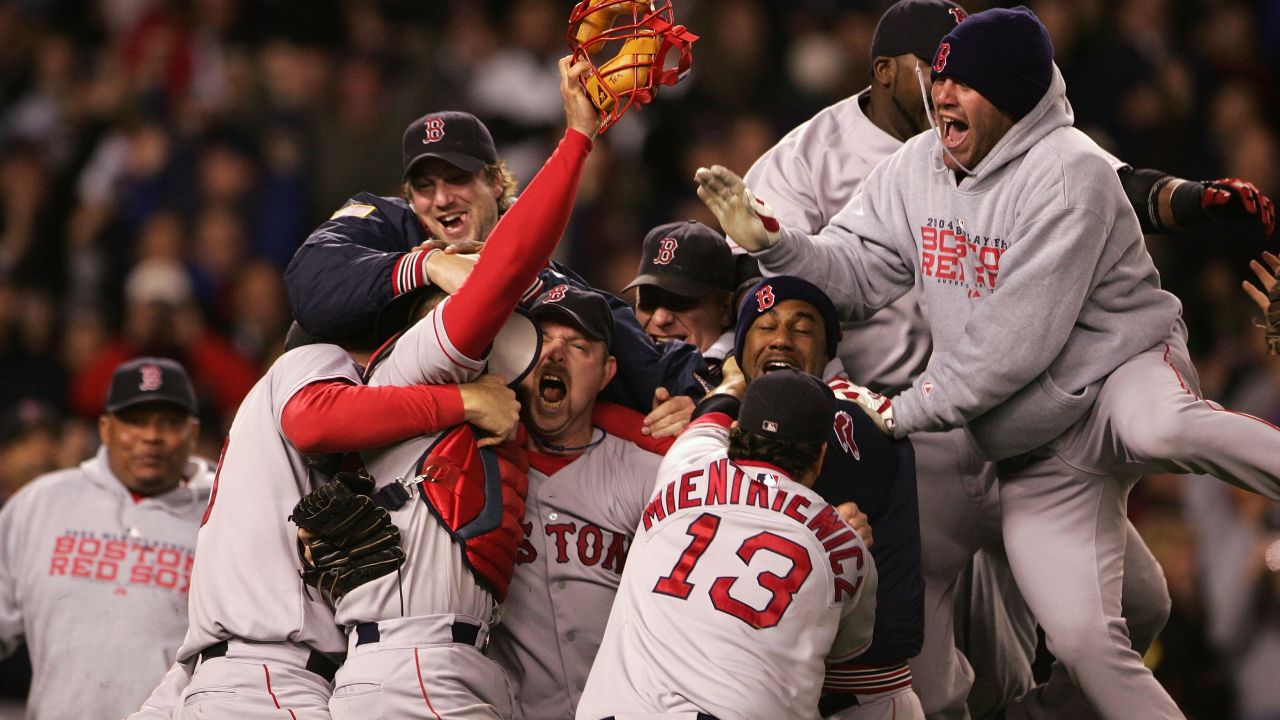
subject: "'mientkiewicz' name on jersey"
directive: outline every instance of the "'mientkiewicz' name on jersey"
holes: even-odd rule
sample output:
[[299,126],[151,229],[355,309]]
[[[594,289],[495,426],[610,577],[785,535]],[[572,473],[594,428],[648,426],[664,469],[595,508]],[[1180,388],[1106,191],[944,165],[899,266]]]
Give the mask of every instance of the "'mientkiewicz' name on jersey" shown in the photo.
[[[669,516],[685,508],[743,505],[750,505],[776,512],[789,518],[809,529],[825,549],[834,578],[833,594],[835,603],[854,596],[862,582],[862,576],[852,585],[842,577],[844,560],[860,560],[863,550],[856,542],[856,535],[831,506],[824,503],[816,512],[809,510],[810,500],[749,477],[741,468],[733,465],[731,477],[729,461],[723,458],[704,467],[686,472],[679,480],[668,483],[662,491],[653,498],[645,509],[642,519],[643,529],[646,533]],[[700,489],[694,482],[706,475],[706,486]]]

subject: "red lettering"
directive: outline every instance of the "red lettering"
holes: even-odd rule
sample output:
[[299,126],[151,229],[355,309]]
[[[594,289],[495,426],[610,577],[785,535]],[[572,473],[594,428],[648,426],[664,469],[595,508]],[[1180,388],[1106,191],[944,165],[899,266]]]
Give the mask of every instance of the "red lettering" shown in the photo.
[[739,504],[741,501],[741,490],[742,484],[745,478],[745,474],[743,470],[735,466],[735,472],[730,493],[730,502],[733,504]]
[[625,565],[626,558],[628,550],[627,543],[627,536],[620,533],[611,533],[612,540],[600,566],[606,570],[611,570],[617,573],[621,574]]
[[170,589],[176,588],[178,580],[178,575],[175,570],[168,568],[162,568],[155,574],[155,580],[157,585],[163,588]]
[[651,529],[654,522],[659,522],[666,517],[666,512],[661,501],[661,495],[653,499],[646,507],[643,516],[643,523],[645,530]]
[[576,530],[576,526],[571,523],[547,524],[544,529],[548,536],[554,536],[557,549],[557,556],[556,561],[560,563],[568,562],[567,547],[567,534],[573,534]]
[[830,566],[834,573],[838,574],[842,574],[844,570],[842,561],[851,558],[856,558],[855,569],[860,571],[864,565],[864,560],[863,551],[861,546],[854,545],[852,547],[829,553]]
[[728,473],[726,459],[722,459],[710,465],[708,479],[708,486],[705,503],[706,505],[725,504],[726,500]]
[[835,602],[839,602],[846,597],[852,598],[856,594],[857,588],[861,586],[862,578],[859,578],[857,585],[852,585],[842,578],[836,578],[834,585]]
[[829,551],[853,539],[854,535],[853,531],[846,524],[843,532],[838,533],[832,537],[828,538],[823,544],[824,549]]
[[135,565],[131,571],[129,582],[135,584],[147,585],[151,583],[152,577],[152,567],[148,565]]
[[81,557],[72,558],[72,569],[71,573],[73,577],[83,577],[87,578],[92,576],[92,564],[89,558]]
[[754,481],[749,483],[746,498],[743,504],[754,504],[763,509],[768,509],[768,489],[763,482]]
[[793,541],[770,532],[763,532],[745,540],[736,553],[744,564],[749,565],[756,552],[763,549],[777,554],[792,561],[792,567],[785,576],[763,571],[755,578],[760,586],[771,593],[771,599],[765,607],[759,610],[731,596],[730,589],[739,578],[724,576],[715,580],[709,593],[714,607],[718,610],[734,616],[755,628],[766,628],[776,626],[791,603],[793,598],[812,571],[812,565],[807,549]]
[[784,503],[788,497],[788,493],[780,489],[776,489],[771,507],[774,512],[781,512]]
[[603,538],[601,529],[597,526],[587,523],[578,534],[578,540],[577,545],[580,562],[587,566],[593,566],[598,563],[603,551]]
[[118,565],[114,562],[106,561],[98,562],[97,570],[94,577],[99,580],[113,580],[117,577],[118,571]]
[[101,542],[95,538],[85,537],[81,537],[78,546],[78,552],[80,555],[97,556],[101,551]]
[[531,535],[533,526],[531,522],[522,522],[523,536],[520,544],[517,550],[517,564],[526,564],[534,561],[537,557],[537,552],[529,539]]
[[107,560],[118,561],[124,560],[126,556],[128,545],[124,540],[111,540],[106,543],[104,556]]
[[845,521],[839,517],[831,506],[825,505],[810,519],[806,526],[813,531],[816,537],[821,541],[838,531],[847,528]]
[[136,544],[131,547],[138,553],[135,563],[142,564],[148,562],[146,556],[154,549],[150,547],[143,545]]
[[66,575],[69,558],[65,557],[52,557],[51,561],[49,573],[50,576],[59,575]]
[[690,507],[697,507],[702,505],[701,500],[692,496],[695,489],[693,480],[702,475],[704,471],[700,469],[683,474],[679,482],[680,486],[678,506],[681,510]]
[[665,497],[666,508],[668,514],[674,514],[677,509],[675,503],[675,495],[676,483],[671,483],[666,486]]
[[75,538],[68,535],[61,535],[55,541],[54,553],[57,555],[66,555],[71,553],[75,546]]
[[159,551],[156,560],[157,564],[166,567],[175,568],[179,566],[182,558],[180,551],[170,548],[164,548]]
[[783,514],[802,524],[806,523],[806,518],[799,513],[800,509],[810,506],[810,501],[802,496],[796,494],[783,512]]

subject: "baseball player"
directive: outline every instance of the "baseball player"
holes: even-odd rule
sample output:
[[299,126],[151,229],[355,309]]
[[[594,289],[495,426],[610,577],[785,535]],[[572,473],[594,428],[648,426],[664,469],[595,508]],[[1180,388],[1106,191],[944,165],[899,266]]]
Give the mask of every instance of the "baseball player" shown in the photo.
[[853,503],[866,514],[877,538],[870,549],[878,570],[877,611],[872,645],[851,664],[834,664],[828,670],[820,708],[824,716],[847,720],[875,718],[922,719],[924,714],[913,690],[913,675],[906,662],[918,652],[921,644],[923,585],[920,566],[920,537],[915,468],[910,442],[888,440],[848,394],[853,387],[835,355],[839,335],[838,315],[829,298],[818,288],[799,278],[781,276],[764,279],[751,289],[740,309],[735,334],[734,354],[749,384],[773,370],[790,367],[826,381],[837,398],[837,411],[827,438],[827,450],[814,491],[831,504]]
[[[699,171],[702,193],[740,245],[758,251],[765,270],[805,273],[819,281],[850,316],[870,315],[920,278],[937,349],[924,374],[890,404],[883,397],[862,396],[894,434],[965,426],[985,457],[1000,459],[1002,528],[1013,572],[1053,649],[1103,717],[1124,717],[1134,701],[1143,702],[1153,717],[1181,717],[1129,644],[1120,621],[1120,574],[1125,541],[1124,499],[1139,467],[1213,471],[1274,498],[1280,495],[1267,459],[1280,436],[1262,421],[1221,411],[1197,398],[1176,299],[1162,291],[1121,186],[1093,144],[1072,128],[1047,33],[1033,13],[992,10],[967,18],[944,38],[933,63],[933,99],[940,131],[915,138],[869,177],[860,200],[841,211],[816,241],[766,223],[744,203],[745,187],[724,170]],[[1027,312],[1041,313],[1045,339],[1031,344],[1020,342]],[[1082,479],[1075,468],[1086,468],[1106,479]],[[1222,445],[1222,437],[1249,438],[1243,444]],[[931,171],[931,162],[941,161],[947,170]],[[1014,64],[1031,72],[1009,73]]]
[[[401,573],[387,575],[349,592],[335,604],[337,623],[350,629],[348,657],[337,677],[330,708],[335,719],[378,716],[511,717],[513,700],[504,671],[482,653],[497,604],[505,597],[515,561],[524,504],[527,458],[519,446],[510,442],[480,453],[471,430],[464,426],[448,433],[428,435],[362,454],[365,466],[382,488],[409,488],[392,512],[407,558]],[[589,65],[560,61],[561,88],[568,128],[562,141],[515,206],[503,216],[469,278],[455,294],[441,301],[373,363],[368,382],[374,386],[446,382],[472,379],[482,371],[487,350],[537,272],[544,267],[569,218],[579,178],[599,121],[578,80]],[[459,171],[431,148],[407,168],[416,185],[448,182]]]
[[[928,128],[926,107],[917,84],[915,66],[930,64],[940,39],[967,15],[961,7],[946,0],[901,0],[888,9],[879,21],[872,41],[873,83],[868,89],[829,107],[795,129],[761,157],[746,174],[747,184],[770,204],[782,224],[816,234],[855,195],[874,166],[902,146],[903,141]],[[957,575],[979,547],[1002,555],[994,466],[982,460],[960,430],[914,437],[919,477],[929,485],[920,495],[922,530],[926,617],[923,648],[911,662],[920,699],[930,717],[964,717],[965,697],[975,674],[954,648],[952,636],[952,595]],[[843,323],[839,357],[853,378],[880,392],[901,392],[922,371],[930,349],[930,336],[912,289],[867,320]],[[1172,178],[1155,171],[1135,169],[1112,159],[1146,232],[1158,232],[1214,215],[1253,218],[1272,228],[1273,216],[1270,201],[1247,182],[1231,179],[1201,184]],[[1158,632],[1164,621],[1156,610],[1169,602],[1158,565],[1131,527],[1126,552],[1125,615],[1135,640]],[[1007,698],[1019,695],[1030,675],[1029,669],[994,667],[1002,670],[996,694]],[[1088,710],[1076,707],[1060,717],[1079,717]],[[1171,203],[1175,189],[1179,197],[1176,221]],[[1004,609],[975,606],[975,615]]]
[[26,716],[33,718],[80,718],[88,707],[96,717],[122,717],[137,707],[168,668],[187,621],[187,599],[199,519],[209,495],[213,472],[205,461],[191,456],[199,431],[194,388],[183,367],[171,360],[143,356],[118,366],[112,375],[99,428],[102,445],[97,454],[77,467],[41,476],[22,488],[0,510],[0,657],[10,655],[25,639],[34,669]]
[[516,692],[515,718],[572,718],[601,640],[631,542],[653,487],[662,455],[672,440],[656,441],[640,434],[642,416],[628,408],[596,401],[596,395],[615,372],[616,362],[607,352],[615,325],[608,303],[598,294],[563,284],[544,293],[530,311],[540,324],[543,336],[541,358],[519,388],[529,449],[528,491],[522,524],[523,534],[508,595],[502,606],[502,622],[494,628],[489,653],[507,672]]
[[[515,181],[500,160],[488,129],[474,116],[460,112],[430,113],[409,125],[403,137],[405,167],[403,197],[383,197],[360,192],[310,235],[291,261],[284,278],[294,316],[305,330],[329,342],[367,335],[372,327],[381,339],[404,326],[413,291],[429,284],[426,266],[432,248],[449,248],[448,252],[474,253],[484,244],[498,219],[515,203]],[[656,348],[637,323],[629,305],[610,294],[602,293],[614,308],[617,330],[611,353],[618,358],[619,372],[604,397],[647,414],[658,387],[669,397],[699,396],[705,391],[695,376],[703,361],[692,346],[675,343]],[[566,283],[589,289],[585,281],[564,265],[551,262],[521,297],[526,305],[547,288]],[[440,166],[434,182],[422,183],[409,170],[421,170],[424,165],[412,163],[426,152]],[[430,261],[443,264],[451,258],[437,256]]]
[[579,720],[636,717],[817,717],[825,661],[855,657],[870,641],[875,609],[876,573],[864,543],[812,489],[819,472],[836,407],[830,387],[806,373],[782,368],[750,383],[735,423],[731,416],[733,402],[718,394],[706,401],[705,412],[684,430],[666,456],[637,532],[603,641],[577,710]]

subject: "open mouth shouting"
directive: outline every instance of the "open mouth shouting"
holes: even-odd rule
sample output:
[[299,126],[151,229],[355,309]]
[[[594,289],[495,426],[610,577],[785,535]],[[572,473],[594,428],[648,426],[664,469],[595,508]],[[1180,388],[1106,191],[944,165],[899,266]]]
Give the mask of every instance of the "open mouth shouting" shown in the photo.
[[969,125],[964,121],[939,115],[939,122],[942,142],[947,149],[954,151],[963,145],[969,136]]
[[462,237],[466,232],[466,225],[467,213],[463,212],[454,212],[440,215],[436,217],[436,221],[439,225],[444,236],[444,240],[454,240]]
[[539,377],[537,387],[538,393],[537,397],[539,405],[548,410],[558,410],[563,404],[568,392],[567,375],[554,371],[545,371]]
[[766,374],[773,371],[783,369],[803,369],[796,358],[788,356],[775,355],[765,358],[760,365],[760,374]]

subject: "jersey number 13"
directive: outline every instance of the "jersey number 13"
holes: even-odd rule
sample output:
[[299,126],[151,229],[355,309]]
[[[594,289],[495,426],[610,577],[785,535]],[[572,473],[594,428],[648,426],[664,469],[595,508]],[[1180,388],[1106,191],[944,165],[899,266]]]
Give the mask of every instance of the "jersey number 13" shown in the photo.
[[[792,568],[785,576],[763,571],[757,577],[757,583],[773,595],[764,608],[758,610],[732,596],[729,591],[741,577],[729,576],[716,577],[708,592],[714,608],[757,628],[769,628],[777,625],[790,605],[794,595],[801,587],[812,571],[812,564],[807,550],[796,542],[768,531],[764,531],[745,539],[735,553],[744,564],[748,566],[757,551],[766,550],[792,560]],[[693,538],[668,575],[659,578],[652,592],[686,600],[695,588],[687,579],[702,556],[715,538],[721,522],[720,516],[704,512],[688,526],[686,533]]]

